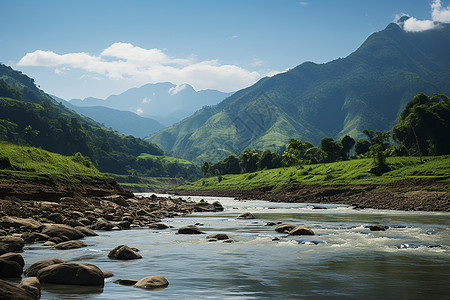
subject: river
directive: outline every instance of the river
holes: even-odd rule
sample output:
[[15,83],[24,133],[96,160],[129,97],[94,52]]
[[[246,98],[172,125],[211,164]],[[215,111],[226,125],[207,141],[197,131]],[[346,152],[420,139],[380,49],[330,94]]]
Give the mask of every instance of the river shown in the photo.
[[[38,244],[27,245],[23,254],[27,267],[38,260],[57,257],[76,262],[88,262],[113,273],[114,277],[105,279],[105,285],[103,289],[73,286],[43,285],[42,299],[450,299],[450,214],[443,212],[412,212],[365,209],[359,210],[340,205],[320,205],[328,209],[313,209],[313,205],[256,201],[237,201],[231,198],[205,197],[189,197],[193,200],[220,201],[226,209],[221,213],[195,213],[189,216],[162,220],[174,228],[163,230],[140,229],[105,232],[97,232],[100,236],[84,238],[89,247],[70,250],[53,250]],[[162,275],[168,279],[169,287],[158,291],[149,291],[113,283],[117,279],[139,279],[153,275]],[[177,235],[177,228],[197,223],[206,234],[227,233],[234,243],[208,242],[204,235]],[[267,222],[281,222],[308,226],[315,232],[314,236],[289,236],[275,232],[273,226],[266,226]],[[143,259],[128,261],[111,260],[107,256],[108,252],[120,243],[140,249]],[[372,232],[367,227],[375,222],[390,227],[386,231]],[[248,220],[236,220],[237,216],[243,212],[252,212],[258,219]]]

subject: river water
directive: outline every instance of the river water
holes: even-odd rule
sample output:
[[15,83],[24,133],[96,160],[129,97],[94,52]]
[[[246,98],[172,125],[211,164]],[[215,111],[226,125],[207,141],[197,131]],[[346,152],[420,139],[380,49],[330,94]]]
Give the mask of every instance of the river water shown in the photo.
[[[27,245],[23,254],[27,267],[38,260],[57,257],[76,262],[89,262],[116,275],[107,279],[103,289],[73,286],[43,285],[42,299],[450,299],[450,214],[442,212],[412,212],[365,209],[359,210],[340,205],[320,205],[328,209],[313,209],[313,205],[256,201],[237,201],[231,198],[203,197],[189,197],[196,202],[203,198],[209,202],[219,200],[226,209],[221,213],[197,213],[184,217],[162,220],[175,228],[163,230],[140,229],[108,232],[98,232],[99,236],[84,238],[89,247],[70,250],[52,250],[39,244]],[[153,275],[162,275],[168,279],[169,287],[158,291],[149,291],[113,283],[117,279],[139,279]],[[177,227],[201,223],[199,228],[208,234],[227,233],[234,243],[208,242],[204,235],[177,235]],[[273,226],[266,226],[267,222],[281,222],[308,226],[315,232],[314,236],[289,236],[275,232]],[[111,260],[107,257],[109,250],[122,243],[139,249],[143,259],[128,261]],[[390,226],[385,232],[371,232],[367,227],[374,223]],[[258,219],[250,220],[236,220],[241,212],[252,212]]]

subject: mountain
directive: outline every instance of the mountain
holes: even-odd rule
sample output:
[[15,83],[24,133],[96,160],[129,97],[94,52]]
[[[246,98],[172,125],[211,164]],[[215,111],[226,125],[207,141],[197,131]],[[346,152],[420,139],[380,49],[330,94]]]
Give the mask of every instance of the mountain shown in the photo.
[[137,157],[143,153],[162,155],[163,151],[155,145],[130,136],[124,136],[105,128],[100,124],[73,111],[58,103],[48,95],[36,87],[33,79],[0,63],[0,141],[6,141],[21,145],[25,144],[65,155],[73,155],[79,152],[84,156],[89,156],[93,164],[101,171],[122,174],[127,174],[128,169],[137,169],[141,164]]
[[[119,132],[125,135],[131,135],[140,138],[144,138],[165,128],[162,124],[155,120],[150,118],[142,117],[130,111],[123,111],[102,106],[90,106],[82,107],[74,105],[70,102],[55,96],[51,96],[57,101],[60,102],[65,106],[80,114],[90,118],[102,124],[106,127]],[[105,100],[98,100],[103,102]]]
[[[147,84],[138,88],[133,88],[128,90],[121,94],[110,96],[104,100],[90,97],[83,100],[77,99],[70,100],[71,104],[82,107],[102,106],[124,111],[130,111],[139,114],[140,116],[154,119],[166,126],[169,126],[189,116],[197,110],[206,105],[213,105],[218,103],[222,100],[231,95],[231,93],[225,93],[214,90],[207,90],[195,91],[189,84],[177,85],[166,83]],[[147,135],[152,133],[148,131]]]
[[347,134],[358,138],[362,129],[390,130],[407,102],[420,92],[430,95],[450,92],[450,25],[442,24],[436,29],[420,32],[406,32],[399,25],[391,23],[383,30],[373,34],[354,52],[347,57],[322,64],[306,62],[284,73],[278,74],[270,78],[264,78],[248,88],[238,91],[217,105],[203,108],[181,122],[152,135],[148,140],[159,145],[165,150],[187,159],[197,161],[222,159],[230,154],[238,154],[247,148],[266,149],[277,150],[293,138],[318,144],[323,137],[339,138]]

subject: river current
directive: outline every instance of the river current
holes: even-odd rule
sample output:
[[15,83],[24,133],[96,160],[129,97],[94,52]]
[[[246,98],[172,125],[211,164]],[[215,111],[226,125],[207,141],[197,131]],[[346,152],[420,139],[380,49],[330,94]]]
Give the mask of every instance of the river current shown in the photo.
[[[188,197],[193,200],[220,201],[226,209],[221,213],[195,213],[189,216],[162,220],[174,228],[163,230],[140,229],[104,232],[97,232],[100,236],[84,238],[87,248],[67,250],[53,250],[38,244],[26,245],[23,255],[27,267],[38,260],[57,257],[73,262],[88,262],[113,273],[114,277],[105,279],[105,285],[102,289],[74,286],[42,285],[42,299],[450,299],[450,214],[443,212],[412,212],[368,209],[360,210],[340,205],[319,205],[328,209],[313,209],[313,204],[274,203],[262,201],[237,201],[231,198],[205,197]],[[156,291],[149,291],[113,283],[117,279],[139,279],[153,275],[163,275],[169,282],[169,287]],[[280,222],[308,226],[315,232],[315,236],[289,236],[275,232],[275,226],[266,226],[268,222]],[[127,261],[110,260],[107,256],[109,251],[119,244],[125,244],[139,249],[143,259]],[[181,235],[176,233],[179,227],[196,224],[207,235]],[[210,242],[204,237],[213,233],[225,233],[232,239],[233,243]],[[390,227],[385,231],[373,232],[367,227],[375,222]],[[236,220],[237,216],[244,212],[252,212],[257,218],[250,220]]]

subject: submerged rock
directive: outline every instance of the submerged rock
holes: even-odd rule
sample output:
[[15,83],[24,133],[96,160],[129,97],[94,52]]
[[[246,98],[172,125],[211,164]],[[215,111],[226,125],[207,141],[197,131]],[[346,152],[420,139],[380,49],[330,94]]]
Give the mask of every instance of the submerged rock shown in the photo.
[[241,214],[236,218],[239,219],[255,219],[255,217],[252,213],[248,212],[246,212]]
[[131,286],[135,285],[138,281],[137,280],[127,279],[119,279],[112,282],[114,283],[127,286]]
[[223,233],[215,233],[217,234],[212,234],[206,237],[208,239],[222,240],[226,240],[229,239],[228,235],[227,235]]
[[165,277],[161,276],[151,276],[140,279],[134,286],[143,289],[157,289],[166,287],[170,284],[169,283]]
[[108,257],[110,258],[122,260],[141,259],[142,257],[141,255],[128,246],[126,245],[119,245],[109,252]]
[[378,224],[373,224],[369,227],[370,231],[384,231],[389,227]]
[[102,271],[96,266],[91,264],[85,263],[61,263],[57,264],[51,265],[39,270],[37,273],[37,277],[41,282],[46,283],[76,285],[99,286],[104,286],[104,276]]

